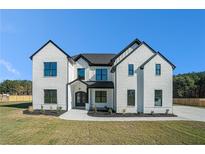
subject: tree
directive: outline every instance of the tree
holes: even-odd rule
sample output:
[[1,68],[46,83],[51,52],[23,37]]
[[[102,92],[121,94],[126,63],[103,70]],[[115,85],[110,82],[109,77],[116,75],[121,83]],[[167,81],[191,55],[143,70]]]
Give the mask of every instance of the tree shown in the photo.
[[173,83],[173,94],[175,98],[204,98],[205,96],[205,72],[194,73],[195,72],[191,73],[181,74],[174,76]]
[[0,93],[2,94],[6,94],[15,95],[13,94],[22,95],[31,95],[32,93],[32,82],[28,80],[6,80],[1,83],[0,84]]

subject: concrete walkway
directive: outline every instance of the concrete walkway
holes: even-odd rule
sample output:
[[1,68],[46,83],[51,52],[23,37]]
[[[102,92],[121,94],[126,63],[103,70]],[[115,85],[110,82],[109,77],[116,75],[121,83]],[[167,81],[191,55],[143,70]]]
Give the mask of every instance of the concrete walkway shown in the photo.
[[205,123],[205,108],[194,107],[177,105],[178,106],[173,106],[173,110],[174,114],[178,115],[178,117],[96,117],[88,116],[86,110],[73,109],[67,112],[60,116],[61,119],[69,120],[73,120],[92,121],[162,121],[181,120],[189,120],[200,121],[204,121]]

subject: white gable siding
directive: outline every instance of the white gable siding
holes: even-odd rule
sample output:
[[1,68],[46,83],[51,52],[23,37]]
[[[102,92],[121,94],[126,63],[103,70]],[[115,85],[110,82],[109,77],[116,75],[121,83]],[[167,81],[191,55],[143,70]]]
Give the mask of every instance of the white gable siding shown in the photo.
[[120,61],[132,51],[134,50],[132,49],[134,49],[139,45],[136,43],[134,44],[125,51],[116,59],[115,60],[114,65],[115,65]]
[[[153,55],[153,53],[148,47],[143,44],[138,48],[124,60],[116,67],[116,73],[115,71],[117,77],[116,80],[117,84],[116,85],[116,98],[117,112],[122,112],[124,108],[126,111],[127,112],[135,112],[143,110],[141,109],[137,109],[137,102],[142,100],[142,97],[137,96],[141,93],[142,87],[138,87],[142,84],[143,80],[142,76],[143,77],[142,73],[139,68],[140,65],[142,64],[149,58]],[[127,106],[127,90],[130,89],[134,89],[135,91],[135,107],[131,107]],[[128,64],[134,64],[134,76],[128,76]]]
[[94,81],[96,81],[96,69],[102,69],[100,68],[104,69],[107,69],[107,81],[113,81],[113,73],[109,72],[111,71],[111,67],[101,66],[91,66],[89,70],[89,80]]
[[[172,74],[172,67],[168,62],[163,59],[158,55],[157,55],[150,61],[145,65],[144,70],[144,112],[147,113],[151,113],[151,111],[154,111],[156,113],[165,113],[167,108],[168,110],[169,108],[170,113],[172,113]],[[162,95],[163,93],[162,99],[163,97],[162,106],[163,107],[155,107],[154,104],[154,90],[162,90]],[[156,76],[155,73],[155,64],[161,64],[161,76]]]
[[74,68],[75,68],[74,71],[74,79],[77,79],[77,69],[80,68],[85,68],[85,81],[89,80],[89,76],[90,68],[88,64],[83,58],[79,58],[76,62]]
[[[57,100],[58,106],[62,106],[62,109],[66,110],[66,86],[68,79],[69,81],[68,70],[68,63],[67,56],[64,54],[57,48],[51,43],[49,43],[34,56],[32,62],[32,81],[33,87],[32,85],[33,97],[33,105],[34,109],[40,109],[42,104],[45,110],[46,109],[50,109],[51,106],[53,108],[51,109],[56,109],[57,105],[54,105],[44,104],[44,89],[57,89]],[[44,77],[44,62],[57,62],[57,77]]]
[[74,79],[78,78],[77,77],[77,69],[80,68],[85,68],[85,81],[96,81],[96,69],[99,68],[104,68],[108,70],[108,80],[106,81],[113,81],[113,73],[110,72],[111,68],[112,67],[104,66],[89,66],[89,64],[82,58],[80,58],[80,59],[76,61],[74,68],[75,68],[74,73]]

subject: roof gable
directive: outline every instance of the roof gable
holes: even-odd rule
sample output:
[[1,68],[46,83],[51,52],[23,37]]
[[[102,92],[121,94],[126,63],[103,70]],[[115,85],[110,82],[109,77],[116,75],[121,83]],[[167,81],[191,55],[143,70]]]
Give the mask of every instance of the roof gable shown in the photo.
[[63,48],[62,50],[58,45],[57,47],[57,43],[56,45],[52,40],[49,40],[48,42],[43,45],[43,46],[30,56],[31,61],[33,57],[39,52],[47,45],[50,43],[51,43],[57,48],[64,54],[66,55],[69,60],[73,59],[64,51],[63,52]]
[[115,72],[117,66],[129,56],[141,46],[144,45],[149,49],[150,49],[151,52],[155,54],[157,52],[152,48],[148,45],[148,44],[143,41],[144,42],[142,42],[134,49],[128,54],[124,57],[116,64],[112,67],[111,72]]
[[111,61],[114,61],[116,59],[125,52],[128,48],[132,47],[135,43],[138,45],[142,44],[141,43],[141,41],[140,40],[136,38],[137,39],[135,39],[129,44],[121,51],[114,57],[113,57]]
[[158,55],[163,59],[169,63],[172,67],[174,69],[177,67],[173,64],[164,56],[159,52],[158,52],[156,53],[143,63],[140,67],[142,69],[144,69],[144,66],[151,61],[154,57]]

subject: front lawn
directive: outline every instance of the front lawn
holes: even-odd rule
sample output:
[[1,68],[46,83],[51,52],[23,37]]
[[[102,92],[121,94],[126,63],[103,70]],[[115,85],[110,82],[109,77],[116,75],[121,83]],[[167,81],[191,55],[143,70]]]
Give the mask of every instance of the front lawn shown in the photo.
[[77,121],[68,121],[60,119],[58,117],[38,115],[36,116],[26,115],[22,114],[22,110],[26,109],[31,103],[0,103],[0,144],[205,144],[205,122],[183,121],[170,121],[148,122],[144,121],[136,122],[99,122]]

